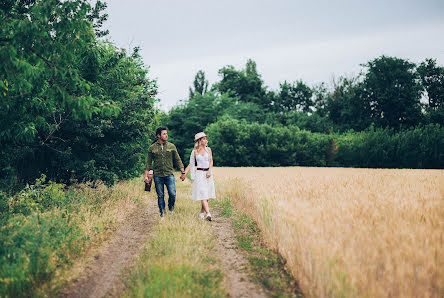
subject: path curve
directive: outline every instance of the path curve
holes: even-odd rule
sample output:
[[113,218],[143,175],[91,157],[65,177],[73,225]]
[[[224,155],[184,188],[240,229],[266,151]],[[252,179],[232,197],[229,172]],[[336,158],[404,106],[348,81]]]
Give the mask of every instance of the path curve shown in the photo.
[[157,201],[150,200],[147,207],[139,208],[135,208],[134,212],[128,216],[125,222],[111,237],[102,247],[100,253],[95,256],[95,260],[90,264],[79,279],[75,280],[60,293],[59,297],[117,297],[121,295],[125,289],[125,287],[121,279],[121,274],[124,269],[134,265],[146,243],[149,234],[157,215]]

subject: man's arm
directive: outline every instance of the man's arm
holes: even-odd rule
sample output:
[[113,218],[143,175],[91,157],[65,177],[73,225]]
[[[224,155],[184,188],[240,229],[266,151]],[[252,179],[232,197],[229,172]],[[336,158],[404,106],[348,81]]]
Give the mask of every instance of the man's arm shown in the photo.
[[173,157],[175,161],[176,165],[178,165],[180,169],[181,173],[180,179],[183,181],[185,180],[185,173],[184,166],[179,155],[177,151],[177,150],[176,146],[173,151]]
[[182,173],[183,171],[184,173],[184,166],[178,153],[176,148],[174,148],[173,153],[173,157],[176,164],[180,169]]
[[149,149],[148,152],[145,164],[145,174],[144,181],[148,180],[148,178],[152,179],[152,174],[149,174],[150,169],[151,171],[152,161],[152,153]]

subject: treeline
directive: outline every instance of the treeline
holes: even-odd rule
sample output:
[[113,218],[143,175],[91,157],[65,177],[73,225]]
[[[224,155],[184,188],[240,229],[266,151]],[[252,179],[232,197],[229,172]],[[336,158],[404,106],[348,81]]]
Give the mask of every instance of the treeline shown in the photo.
[[230,65],[219,70],[219,80],[210,87],[203,71],[197,72],[187,100],[164,116],[163,122],[169,127],[171,138],[186,161],[193,146],[193,134],[204,129],[211,137],[210,144],[216,152],[215,163],[220,166],[288,166],[293,165],[410,168],[444,168],[444,67],[437,65],[436,60],[428,59],[418,64],[394,57],[381,56],[365,64],[361,73],[354,78],[339,77],[328,86],[324,83],[314,86],[309,86],[301,80],[281,83],[279,90],[270,90],[263,82],[254,61],[248,60],[245,69],[239,70]]
[[125,179],[140,174],[143,165],[145,145],[149,140],[156,114],[153,107],[157,90],[156,82],[147,78],[148,69],[143,63],[137,47],[130,53],[116,47],[104,38],[109,32],[102,30],[102,25],[108,16],[103,12],[107,5],[98,0],[93,7],[85,0],[74,0],[64,1],[20,0],[16,1],[2,1],[0,8],[0,58],[2,62],[0,66],[0,190],[8,192],[19,189],[44,174],[52,180],[67,184],[77,182],[101,180],[110,185],[117,179]]
[[[115,181],[141,175],[143,170],[146,146],[151,138],[157,115],[154,105],[157,89],[156,82],[147,78],[148,70],[142,61],[137,48],[130,53],[116,47],[103,38],[108,34],[100,28],[107,16],[104,12],[106,5],[98,0],[93,7],[85,0],[9,0],[0,2],[0,237],[0,297],[35,296],[57,296],[55,285],[63,272],[83,252],[87,242],[99,240],[108,228],[114,227],[117,220],[112,214],[123,206],[139,199],[121,190],[105,187],[101,180],[109,186]],[[134,189],[136,185],[127,185]]]

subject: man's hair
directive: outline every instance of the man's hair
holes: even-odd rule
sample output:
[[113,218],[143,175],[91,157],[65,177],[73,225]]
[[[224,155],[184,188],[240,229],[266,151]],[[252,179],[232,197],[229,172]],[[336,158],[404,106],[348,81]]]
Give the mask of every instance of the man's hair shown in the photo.
[[160,136],[163,130],[167,130],[167,127],[163,126],[159,127],[156,129],[156,138],[159,134]]

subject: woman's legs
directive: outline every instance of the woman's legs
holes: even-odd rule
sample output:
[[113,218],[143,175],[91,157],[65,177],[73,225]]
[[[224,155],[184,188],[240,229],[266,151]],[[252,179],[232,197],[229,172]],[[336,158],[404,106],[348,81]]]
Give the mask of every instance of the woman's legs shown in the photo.
[[210,213],[209,208],[208,200],[201,200],[202,207],[201,210],[200,216],[203,220],[204,218],[204,212],[206,212],[207,213],[206,218],[207,220],[212,221],[212,217]]
[[209,207],[208,200],[203,200],[202,203],[207,213],[206,216],[206,218],[208,221],[212,221],[212,216],[209,210]]
[[201,205],[200,218],[203,219],[204,219],[205,214],[205,210],[203,200],[201,201]]
[[202,208],[201,210],[202,214],[204,210],[205,212],[208,213],[209,213],[209,209],[208,200],[201,200],[202,204]]

